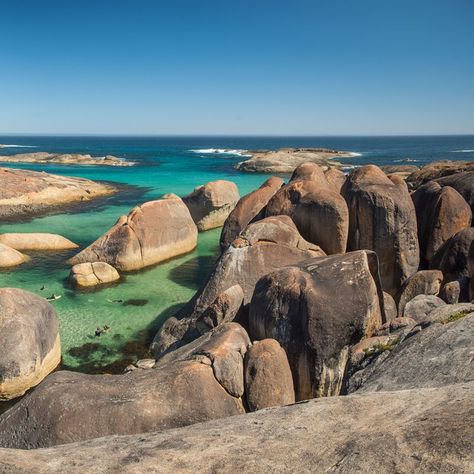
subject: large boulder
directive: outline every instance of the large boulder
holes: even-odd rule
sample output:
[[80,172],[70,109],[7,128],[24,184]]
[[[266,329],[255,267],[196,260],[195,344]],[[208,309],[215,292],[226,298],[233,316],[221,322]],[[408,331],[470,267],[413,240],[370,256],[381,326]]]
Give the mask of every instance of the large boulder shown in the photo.
[[8,246],[0,243],[0,268],[8,268],[17,266],[24,262],[28,260],[27,256]]
[[261,341],[255,341],[253,345],[248,350],[245,357],[245,391],[247,404],[250,411],[254,411],[264,408],[290,404],[295,402],[295,395],[291,371],[285,351],[275,339],[265,339]]
[[413,319],[417,322],[422,322],[427,320],[430,312],[436,308],[443,307],[447,304],[440,298],[434,295],[419,294],[409,301],[406,304],[403,310],[400,314],[404,317]]
[[197,246],[197,228],[186,206],[181,199],[171,194],[168,198],[148,202],[135,208],[126,216],[121,216],[113,227],[97,240],[70,260],[71,265],[80,263],[101,261],[108,263],[120,271],[131,271],[143,268],[191,251]]
[[147,370],[135,370],[123,375],[89,375],[65,371],[59,371],[49,376],[31,393],[0,417],[0,446],[29,449],[73,442],[109,435],[142,433],[173,428],[245,412],[241,400],[244,384],[243,363],[246,347],[250,342],[245,331],[233,322],[205,335],[193,348],[177,354]]
[[0,243],[8,246],[17,250],[31,250],[35,251],[52,250],[65,250],[77,248],[79,246],[61,235],[46,233],[5,233],[0,235]]
[[69,282],[75,287],[83,288],[90,287],[95,287],[120,280],[120,276],[116,269],[110,265],[104,262],[88,262],[86,263],[76,264],[71,269],[69,277]]
[[[293,176],[292,181],[277,192],[268,203],[266,210],[266,216],[287,215],[291,217],[303,237],[310,242],[320,246],[328,254],[334,254],[346,252],[349,221],[347,205],[343,197],[337,191],[331,190],[321,169],[319,175],[312,175],[304,177]],[[308,164],[315,168],[320,168],[313,164]],[[300,167],[294,172],[297,174]]]
[[474,314],[470,313],[454,321],[443,324],[432,324],[425,329],[417,331],[402,341],[389,351],[382,362],[369,365],[362,374],[355,374],[349,384],[349,393],[357,390],[361,392],[403,390],[418,388],[435,388],[465,382],[474,381],[474,365],[472,361],[472,342],[474,335]]
[[315,163],[310,162],[306,162],[296,167],[291,176],[290,181],[291,182],[307,180],[313,181],[315,183],[320,187],[328,189],[329,185],[324,171],[322,167]]
[[203,231],[214,228],[223,226],[225,221],[239,200],[240,196],[237,186],[233,182],[222,180],[217,180],[195,188],[193,192],[183,198],[183,202],[186,204],[199,231]]
[[474,427],[472,420],[472,401],[474,397],[474,382],[432,389],[416,389],[393,392],[376,392],[312,400],[304,403],[274,408],[171,430],[128,436],[112,436],[45,449],[31,450],[0,449],[0,471],[13,474],[24,474],[138,473],[150,472],[177,473],[279,473],[389,473],[473,473]]
[[342,193],[347,202],[349,210],[349,227],[348,250],[366,249],[375,251],[379,259],[381,280],[385,291],[394,296],[404,281],[418,270],[419,260],[419,254],[415,208],[405,185],[398,185],[392,182],[378,166],[368,165],[356,169],[349,175],[342,189]]
[[437,270],[421,270],[409,277],[403,284],[397,295],[398,307],[399,314],[403,314],[406,304],[418,295],[438,295],[443,281],[443,275],[441,271]]
[[314,258],[293,266],[288,266],[262,277],[256,285],[249,312],[249,333],[252,339],[274,338],[280,343],[287,353],[293,376],[297,400],[339,394],[348,357],[349,346],[372,334],[375,329],[385,322],[382,291],[379,280],[376,254],[369,251],[358,251],[342,255]]
[[474,240],[474,228],[470,227],[460,231],[444,243],[434,256],[430,264],[430,268],[442,270],[445,282],[455,281],[459,281],[461,290],[460,300],[464,301],[468,299],[468,286],[469,281],[468,260],[469,252],[471,245]]
[[264,210],[267,204],[270,199],[284,183],[282,179],[277,177],[271,177],[263,183],[261,187],[241,198],[229,215],[224,224],[221,235],[220,244],[222,251],[226,250],[237,236],[252,222],[264,217]]
[[425,262],[430,262],[435,254],[444,243],[459,231],[471,225],[472,215],[471,208],[461,195],[453,188],[449,186],[441,187],[436,181],[431,181],[416,190],[412,195],[416,211],[420,249],[420,256]]
[[190,341],[199,334],[188,332],[198,317],[215,301],[218,296],[229,288],[237,284],[243,289],[243,306],[249,303],[253,293],[255,285],[259,278],[276,269],[303,261],[313,257],[325,255],[319,247],[304,240],[301,236],[292,220],[287,216],[279,216],[266,218],[249,225],[221,256],[217,262],[214,270],[195,297],[178,313],[176,318],[168,320],[159,331],[152,345],[152,349],[157,358],[169,349]]
[[455,189],[466,201],[470,206],[473,213],[474,213],[474,162],[470,162],[469,166],[466,168],[470,171],[461,172],[440,178],[436,180],[441,186],[449,186]]
[[8,288],[0,288],[0,400],[6,400],[21,396],[29,389],[37,385],[60,363],[61,355],[61,350],[58,321],[53,307],[44,299],[24,290]]
[[338,169],[334,167],[330,167],[324,173],[327,181],[331,189],[339,193],[340,193],[341,189],[346,179],[346,175]]

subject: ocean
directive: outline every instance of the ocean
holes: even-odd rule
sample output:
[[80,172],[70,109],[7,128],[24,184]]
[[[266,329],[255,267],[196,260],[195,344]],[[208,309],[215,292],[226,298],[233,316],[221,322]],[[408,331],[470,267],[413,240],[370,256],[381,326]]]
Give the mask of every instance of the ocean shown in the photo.
[[[114,155],[135,162],[133,167],[96,167],[61,165],[0,164],[4,166],[41,170],[51,173],[124,183],[131,186],[118,195],[83,206],[33,219],[0,223],[0,232],[49,232],[61,234],[82,246],[88,245],[113,225],[119,216],[127,213],[136,205],[170,192],[185,196],[197,186],[216,179],[234,180],[242,196],[257,187],[269,176],[261,174],[244,174],[233,169],[236,163],[245,159],[239,150],[274,149],[285,147],[322,147],[355,152],[358,156],[343,159],[347,169],[369,163],[380,165],[409,163],[420,166],[435,160],[474,160],[474,136],[384,137],[170,137],[0,136],[0,143],[10,146],[0,149],[0,155],[41,151],[60,153],[88,153],[94,156]],[[198,247],[194,252],[142,271],[126,274],[119,284],[95,291],[73,291],[66,282],[70,267],[64,263],[72,252],[34,253],[30,261],[14,269],[0,271],[0,286],[22,288],[42,296],[57,294],[63,297],[53,303],[59,318],[63,356],[63,368],[91,373],[120,371],[124,363],[146,356],[146,348],[161,324],[195,293],[212,267],[217,256],[220,229],[200,233]],[[100,337],[95,337],[95,328],[108,325],[111,329]]]

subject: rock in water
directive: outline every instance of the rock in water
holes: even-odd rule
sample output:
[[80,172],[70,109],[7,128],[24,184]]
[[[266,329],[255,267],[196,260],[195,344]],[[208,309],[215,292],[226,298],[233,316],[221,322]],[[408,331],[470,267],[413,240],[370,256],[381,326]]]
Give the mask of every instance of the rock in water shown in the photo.
[[1,243],[17,250],[31,250],[35,251],[54,250],[65,250],[77,248],[79,246],[61,235],[46,233],[5,233],[0,235],[0,243]]
[[250,347],[245,356],[245,390],[247,403],[250,411],[276,406],[287,405],[295,402],[295,397],[292,374],[285,351],[275,339],[265,339],[261,341],[257,341]]
[[246,195],[240,199],[234,209],[229,215],[224,224],[220,239],[220,245],[222,251],[226,250],[231,244],[234,239],[252,222],[260,219],[264,217],[262,214],[268,202],[275,193],[284,183],[281,178],[271,177],[263,183],[260,188]]
[[172,195],[167,198],[148,202],[135,208],[126,216],[121,216],[113,227],[95,242],[68,261],[73,265],[81,263],[102,261],[108,263],[120,271],[131,271],[143,268],[191,251],[197,246],[197,229],[186,206],[180,198]]
[[368,336],[386,320],[383,314],[383,295],[378,275],[377,256],[371,251],[358,251],[342,255],[314,258],[294,266],[288,266],[265,276],[258,281],[250,304],[249,319],[250,335],[252,339],[274,338],[280,343],[287,353],[294,380],[297,401],[320,396],[337,395],[340,390],[349,353],[349,346]]
[[243,359],[249,340],[246,331],[235,323],[229,323],[206,335],[191,349],[170,354],[172,358],[147,370],[134,370],[123,375],[89,375],[66,371],[58,371],[48,377],[33,391],[0,417],[0,446],[20,448],[39,448],[117,434],[136,434],[182,426],[217,418],[245,413],[240,397],[243,395]]
[[239,200],[240,196],[237,186],[233,182],[221,180],[210,182],[205,185],[195,188],[193,192],[182,199],[188,208],[195,223],[199,231],[203,231],[214,228],[223,226],[225,221]]
[[46,300],[28,292],[19,289],[1,288],[0,294],[0,400],[6,400],[21,396],[29,389],[39,383],[60,363],[61,351],[58,323],[54,309]]
[[95,262],[91,263],[87,263],[77,264],[72,267],[69,277],[69,280],[74,287],[93,287],[113,282],[119,280],[120,276],[116,269],[110,265],[104,262]]
[[0,268],[8,268],[16,266],[21,264],[28,260],[27,256],[8,246],[0,243]]
[[348,250],[366,249],[375,251],[379,259],[380,273],[383,287],[385,291],[394,296],[406,279],[418,270],[419,260],[419,252],[415,208],[405,185],[395,185],[377,166],[367,165],[353,171],[348,177],[342,189],[342,193],[346,200],[349,210],[349,227]]
[[[349,219],[347,205],[344,199],[338,192],[331,190],[322,170],[316,165],[309,163],[296,169],[291,182],[279,190],[268,203],[266,210],[266,216],[287,215],[291,217],[303,237],[310,242],[321,247],[328,254],[343,253],[346,251],[349,223]],[[313,165],[308,171],[309,165]]]
[[419,188],[411,195],[415,206],[418,226],[418,235],[420,247],[420,257],[426,262],[430,262],[435,254],[444,243],[459,231],[471,225],[472,215],[471,208],[461,195],[453,188],[449,186],[441,187],[437,182],[431,181]]

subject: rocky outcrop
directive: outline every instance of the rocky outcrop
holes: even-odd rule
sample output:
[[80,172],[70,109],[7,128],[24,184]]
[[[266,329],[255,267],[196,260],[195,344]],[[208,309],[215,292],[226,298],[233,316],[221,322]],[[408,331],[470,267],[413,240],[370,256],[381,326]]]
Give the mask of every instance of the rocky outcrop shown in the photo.
[[418,295],[438,295],[440,291],[443,280],[443,275],[441,271],[437,270],[421,270],[414,274],[405,281],[397,295],[399,313],[403,314],[406,304]]
[[320,168],[313,164],[311,172],[314,174],[302,177],[297,173],[301,168],[297,168],[291,182],[279,190],[268,203],[266,210],[266,216],[288,215],[292,218],[303,238],[319,246],[328,254],[342,253],[346,251],[349,223],[347,204],[343,197],[335,191],[331,190],[321,169],[319,169],[319,175],[315,174],[314,168]]
[[302,181],[309,180],[316,184],[320,187],[327,189],[329,188],[329,184],[326,177],[326,174],[321,166],[315,163],[310,162],[306,162],[296,167],[293,172],[289,182]]
[[306,403],[263,410],[253,413],[182,428],[132,436],[114,436],[47,449],[24,451],[0,448],[0,470],[13,474],[57,473],[80,474],[91,472],[113,473],[154,472],[206,473],[225,472],[279,473],[336,472],[340,474],[377,472],[382,473],[468,473],[473,471],[474,427],[472,420],[472,400],[474,396],[474,383],[468,383],[433,389],[417,389],[386,393],[374,392],[351,396],[311,400]]
[[[457,281],[447,282],[440,290],[439,297],[444,301],[449,304],[454,304],[458,303],[461,291],[460,283]],[[470,297],[470,300],[474,299],[474,298]],[[470,277],[470,281],[472,281],[471,279]]]
[[398,314],[398,310],[397,305],[393,297],[387,293],[383,291],[383,296],[385,313],[385,317],[386,321],[390,321],[393,319],[397,318]]
[[194,221],[199,231],[203,231],[222,226],[237,203],[240,197],[238,189],[234,182],[218,180],[196,188],[191,194],[183,197],[183,201],[187,206]]
[[292,220],[287,216],[278,216],[266,218],[249,225],[222,255],[217,262],[214,270],[199,292],[178,314],[176,318],[168,320],[159,331],[152,344],[152,349],[157,358],[169,349],[183,344],[197,337],[198,333],[188,333],[188,329],[192,329],[195,321],[216,299],[222,292],[235,285],[240,285],[243,291],[243,306],[247,305],[251,299],[257,280],[270,272],[282,267],[300,262],[313,257],[325,255],[319,247],[304,240],[301,236]]
[[75,287],[83,288],[99,286],[105,284],[117,281],[121,278],[116,269],[110,265],[104,262],[94,262],[92,263],[88,262],[86,263],[76,264],[71,269],[69,277],[69,282]]
[[150,201],[135,208],[126,216],[121,216],[113,227],[97,240],[70,260],[71,265],[89,262],[104,262],[108,263],[120,271],[131,271],[143,268],[191,251],[197,246],[197,229],[187,208],[181,199],[173,195],[168,197],[160,200]]
[[28,292],[18,289],[0,288],[0,400],[8,400],[23,395],[27,390],[41,382],[59,364],[61,357],[61,350],[57,319],[53,308],[46,300]]
[[0,417],[0,446],[20,448],[38,448],[84,440],[109,435],[142,433],[192,424],[216,418],[244,413],[241,397],[244,389],[243,360],[247,346],[250,342],[245,331],[236,323],[229,323],[204,336],[192,347],[187,347],[173,353],[149,370],[135,370],[123,375],[88,375],[64,371],[56,372],[50,376],[31,393]]
[[432,162],[418,170],[414,171],[411,175],[408,176],[407,181],[415,187],[418,187],[432,180],[454,175],[459,175],[466,171],[474,171],[474,162],[464,161],[454,161],[446,160],[444,161]]
[[449,186],[455,189],[466,201],[470,206],[473,213],[474,213],[474,162],[471,162],[469,172],[462,172],[448,176],[443,177],[436,180],[441,186]]
[[17,266],[24,262],[28,260],[28,256],[24,255],[16,250],[5,245],[0,242],[0,268],[9,268]]
[[87,165],[110,166],[131,166],[135,163],[110,155],[107,155],[103,157],[93,157],[89,154],[59,154],[43,152],[35,152],[33,153],[28,153],[9,155],[0,156],[0,162],[9,163],[37,163],[46,164],[55,163],[67,165]]
[[423,261],[430,262],[435,254],[445,242],[459,231],[471,225],[472,215],[471,208],[461,195],[453,188],[449,186],[442,187],[434,181],[430,181],[416,190],[412,195],[416,211],[420,249],[420,255]]
[[108,184],[97,183],[88,179],[68,177],[33,171],[16,169],[0,168],[0,218],[34,215],[67,204],[88,201],[98,197],[113,194],[117,189]]
[[402,313],[401,314],[405,317],[413,319],[417,322],[421,322],[426,321],[429,313],[434,309],[446,305],[446,303],[440,298],[434,295],[419,294],[407,302]]
[[340,166],[340,163],[334,161],[334,158],[342,158],[354,156],[351,152],[338,151],[320,148],[283,148],[278,150],[264,151],[249,151],[251,158],[236,165],[236,169],[247,172],[274,173],[290,174],[298,165],[308,162],[316,163],[325,167],[334,166]]
[[252,222],[263,218],[266,205],[271,198],[284,183],[281,178],[271,177],[263,183],[261,187],[241,198],[229,215],[224,224],[220,239],[221,250],[223,251],[227,249],[235,238]]
[[325,176],[330,188],[336,192],[340,193],[343,185],[346,179],[346,175],[341,171],[337,168],[331,167],[324,172]]
[[342,193],[346,200],[349,210],[349,227],[348,250],[368,249],[376,252],[379,259],[380,273],[384,290],[394,296],[406,279],[418,270],[419,260],[419,254],[416,217],[414,206],[406,187],[394,184],[377,166],[367,165],[353,171],[348,177],[342,189]]
[[295,402],[295,396],[292,376],[286,353],[277,341],[273,339],[265,339],[261,341],[257,341],[250,347],[245,356],[245,387],[246,399],[249,410],[253,411],[275,406],[287,405]]
[[17,250],[24,251],[32,250],[33,251],[65,250],[77,248],[79,246],[61,235],[46,233],[5,233],[0,235],[0,243],[8,246]]
[[289,266],[268,274],[257,282],[249,310],[249,333],[252,339],[274,338],[280,343],[287,353],[294,380],[296,399],[301,400],[321,396],[337,395],[340,390],[348,358],[349,346],[368,336],[385,321],[383,309],[383,296],[379,280],[376,254],[368,251],[358,251],[342,255],[314,258],[294,266]]

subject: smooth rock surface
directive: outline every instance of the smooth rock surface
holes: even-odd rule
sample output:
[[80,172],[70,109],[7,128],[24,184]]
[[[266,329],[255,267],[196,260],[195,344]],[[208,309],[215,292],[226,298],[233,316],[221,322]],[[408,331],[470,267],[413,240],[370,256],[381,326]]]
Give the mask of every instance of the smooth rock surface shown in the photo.
[[428,295],[420,294],[412,299],[405,305],[404,310],[401,314],[405,317],[411,318],[417,322],[422,322],[426,320],[428,315],[432,310],[441,306],[445,306],[446,304],[442,299],[434,295]]
[[24,262],[28,260],[27,256],[8,246],[0,243],[0,268],[9,268],[17,266]]
[[116,269],[110,265],[104,262],[94,262],[92,263],[88,262],[86,263],[76,264],[71,269],[69,276],[69,280],[72,285],[76,287],[94,287],[120,280],[120,276]]
[[66,238],[60,235],[47,233],[4,233],[0,235],[0,243],[20,251],[35,250],[33,251],[52,250],[64,250],[77,248],[78,245]]

